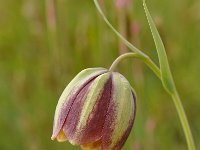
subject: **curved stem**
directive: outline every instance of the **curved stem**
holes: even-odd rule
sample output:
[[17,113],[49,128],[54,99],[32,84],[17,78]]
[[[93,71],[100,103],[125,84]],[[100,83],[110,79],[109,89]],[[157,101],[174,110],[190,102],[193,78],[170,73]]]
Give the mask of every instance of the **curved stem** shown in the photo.
[[161,74],[159,69],[151,59],[148,58],[150,57],[144,57],[139,54],[130,52],[131,53],[126,53],[121,55],[114,61],[109,69],[109,71],[114,71],[118,64],[123,60],[130,57],[141,59],[142,61],[146,63],[147,67],[148,65],[152,71],[156,74],[159,79],[161,79]]
[[109,67],[109,71],[113,72],[119,63],[123,60],[129,57],[139,58],[141,56],[135,53],[126,53],[121,55],[112,63],[112,64],[110,68]]
[[160,80],[161,79],[161,75],[160,70],[156,64],[150,59],[148,55],[147,55],[143,52],[137,48],[124,38],[112,25],[108,20],[102,10],[99,5],[98,0],[94,0],[95,5],[100,14],[106,23],[113,31],[124,43],[128,48],[136,54],[137,54],[137,58],[139,58],[144,61],[157,76]]
[[154,62],[148,57],[144,58],[143,60],[150,69],[154,72],[157,77],[161,80],[161,74],[160,70]]

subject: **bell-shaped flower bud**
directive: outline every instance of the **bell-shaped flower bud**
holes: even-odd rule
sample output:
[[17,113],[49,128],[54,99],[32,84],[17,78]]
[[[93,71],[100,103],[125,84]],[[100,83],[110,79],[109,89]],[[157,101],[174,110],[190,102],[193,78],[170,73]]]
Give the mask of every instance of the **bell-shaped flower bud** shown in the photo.
[[52,139],[56,139],[59,141],[63,141],[68,140],[71,144],[76,145],[80,145],[84,149],[93,150],[97,149],[110,150],[120,150],[124,144],[132,128],[135,116],[136,104],[136,99],[135,94],[130,85],[128,81],[121,74],[114,72],[109,72],[108,70],[101,68],[89,68],[91,69],[86,69],[79,73],[69,84],[65,89],[60,98],[56,108],[54,120],[53,132]]

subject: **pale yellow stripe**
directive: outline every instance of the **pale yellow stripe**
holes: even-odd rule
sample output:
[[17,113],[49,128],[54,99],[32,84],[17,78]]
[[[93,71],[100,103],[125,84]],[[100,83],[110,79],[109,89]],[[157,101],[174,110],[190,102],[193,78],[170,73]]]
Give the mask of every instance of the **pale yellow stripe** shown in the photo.
[[97,75],[103,71],[106,71],[106,69],[102,68],[90,68],[86,69],[82,71],[78,74],[76,76],[67,86],[64,90],[60,97],[57,105],[56,108],[54,119],[55,122],[54,123],[56,127],[58,124],[59,115],[63,112],[60,112],[63,110],[60,108],[64,107],[64,106],[68,101],[70,96],[75,94],[84,83],[93,76]]
[[113,85],[114,90],[113,97],[114,102],[116,105],[116,116],[114,125],[114,130],[112,134],[112,142],[110,146],[110,148],[113,148],[120,139],[127,129],[129,125],[130,118],[132,117],[133,113],[133,106],[134,108],[133,98],[131,90],[131,87],[128,81],[122,75],[118,73],[114,73],[113,76],[113,81],[114,87]]
[[94,107],[97,102],[98,99],[100,98],[101,94],[103,91],[104,86],[108,80],[110,76],[110,73],[106,73],[104,74],[103,74],[97,77],[92,84],[90,88],[90,90],[85,101],[83,105],[83,108],[81,112],[80,119],[80,120],[77,126],[77,131],[81,131],[81,128],[85,127],[88,119],[90,117],[92,117],[91,114]]

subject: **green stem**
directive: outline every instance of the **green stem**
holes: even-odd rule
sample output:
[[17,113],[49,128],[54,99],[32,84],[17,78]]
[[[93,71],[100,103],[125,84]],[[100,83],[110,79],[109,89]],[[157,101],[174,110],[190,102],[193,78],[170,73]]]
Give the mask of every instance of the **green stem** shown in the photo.
[[103,12],[100,6],[99,5],[98,0],[94,0],[94,3],[97,9],[102,17],[106,23],[113,31],[125,44],[128,48],[129,48],[134,52],[138,54],[139,54],[144,57],[148,57],[147,55],[134,46],[121,35],[112,25],[106,17]]
[[137,48],[124,38],[112,25],[106,17],[101,8],[99,5],[98,0],[94,0],[94,3],[97,9],[102,17],[106,23],[113,31],[124,43],[128,48],[136,54],[137,54],[137,57],[143,60],[150,68],[157,76],[160,80],[161,79],[161,75],[160,70],[154,62],[150,59],[148,55],[147,55],[143,52]]
[[186,115],[185,111],[181,102],[181,100],[179,96],[177,90],[175,93],[171,95],[176,107],[181,123],[185,134],[187,143],[188,145],[188,149],[190,150],[194,150],[196,149],[195,146],[193,138],[191,131]]
[[161,76],[159,68],[155,65],[151,59],[148,58],[150,57],[144,57],[139,54],[130,52],[131,53],[126,53],[119,56],[112,64],[109,70],[110,71],[114,71],[118,64],[123,60],[127,58],[133,57],[134,58],[140,59],[144,62],[145,62],[147,66],[149,66],[152,71],[157,75],[157,77],[161,79]]

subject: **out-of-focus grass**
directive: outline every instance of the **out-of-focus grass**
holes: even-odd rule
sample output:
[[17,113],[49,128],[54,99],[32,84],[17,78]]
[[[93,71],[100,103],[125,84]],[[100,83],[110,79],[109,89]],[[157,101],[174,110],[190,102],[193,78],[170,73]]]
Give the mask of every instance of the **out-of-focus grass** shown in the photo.
[[[52,125],[54,112],[57,101],[63,89],[68,83],[80,70],[90,67],[108,67],[119,54],[118,39],[98,16],[92,1],[83,1],[57,0],[54,4],[56,13],[55,18],[53,18],[51,6],[51,1],[27,0],[26,1],[0,0],[0,136],[0,149],[4,150],[17,149],[25,150],[64,149],[79,149],[67,143],[60,143],[50,140],[52,129]],[[199,117],[200,109],[200,92],[199,81],[200,71],[199,67],[200,63],[200,3],[196,0],[188,0],[168,1],[152,0],[148,2],[149,8],[156,22],[165,44],[172,71],[186,111],[198,149],[200,149],[199,141],[200,137],[200,122]],[[121,63],[119,71],[127,77],[138,93],[137,114],[134,127],[124,149],[132,149],[137,150],[146,149],[150,150],[159,149],[165,150],[174,149],[187,149],[186,143],[179,119],[172,101],[168,95],[164,91],[160,82],[153,74],[150,70],[138,61],[134,61],[133,67],[131,67],[133,61],[129,60]],[[142,49],[157,62],[157,58],[155,49],[142,6],[142,2],[138,0],[133,3],[129,8],[129,21],[137,22],[140,32],[132,40],[138,47]],[[118,25],[119,14],[111,2],[105,4],[106,13],[117,28]],[[56,26],[52,25],[53,21],[56,21]]]

